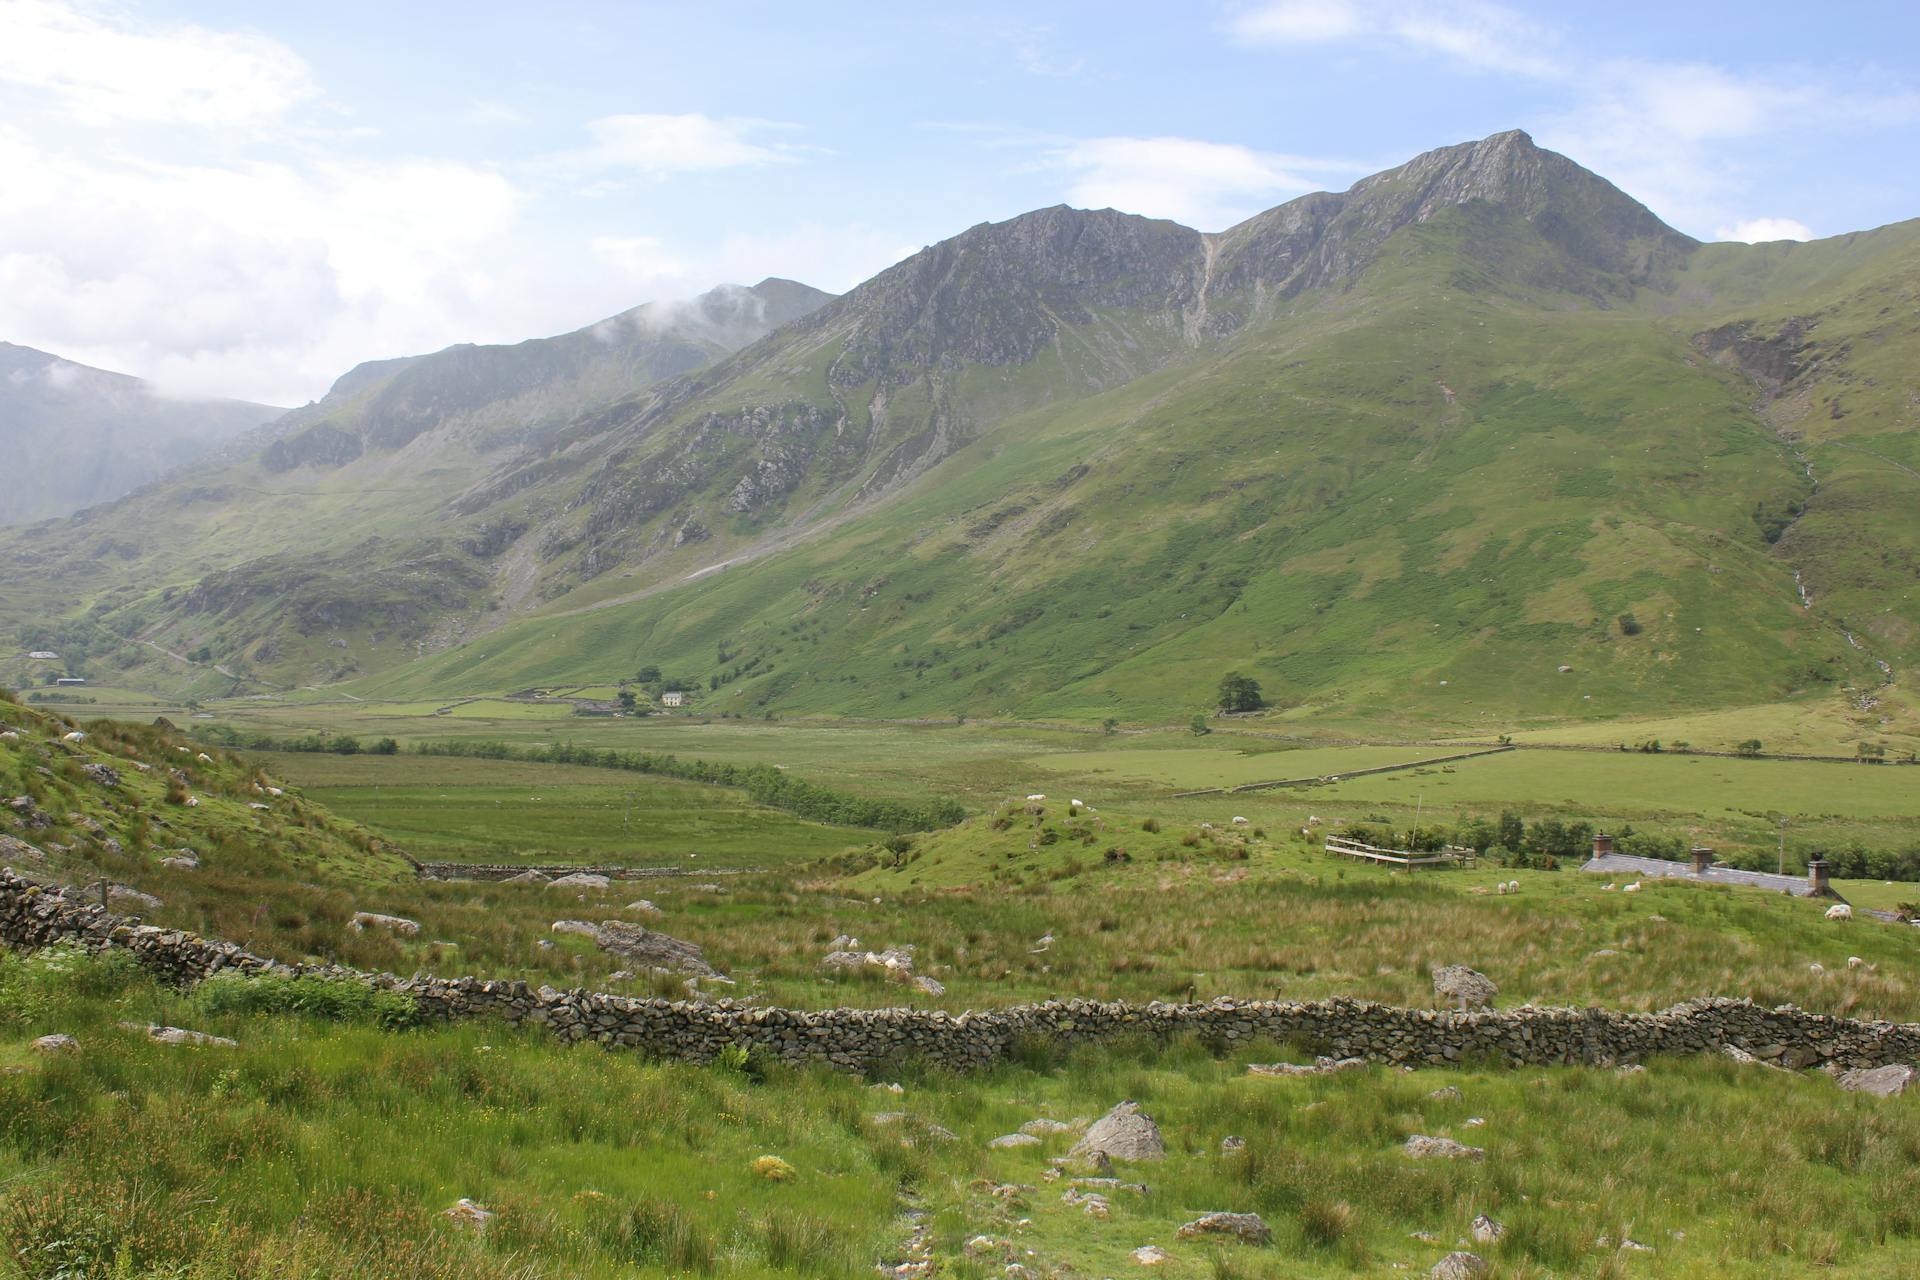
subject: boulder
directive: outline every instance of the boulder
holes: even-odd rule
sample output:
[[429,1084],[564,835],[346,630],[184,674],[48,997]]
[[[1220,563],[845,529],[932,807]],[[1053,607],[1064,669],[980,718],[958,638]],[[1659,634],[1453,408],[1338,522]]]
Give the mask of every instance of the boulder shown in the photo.
[[237,1047],[237,1042],[229,1038],[176,1027],[134,1022],[122,1022],[121,1026],[126,1029],[140,1031],[156,1042],[178,1046],[189,1045],[227,1047]]
[[1427,1096],[1430,1100],[1441,1101],[1460,1101],[1463,1097],[1462,1091],[1458,1087],[1449,1085],[1433,1090]]
[[1490,1266],[1484,1259],[1473,1253],[1464,1251],[1457,1251],[1447,1255],[1434,1265],[1429,1274],[1432,1280],[1475,1280],[1488,1274]]
[[1230,1135],[1221,1139],[1220,1150],[1223,1155],[1229,1155],[1244,1152],[1247,1146],[1246,1140],[1241,1136]]
[[1175,1235],[1180,1239],[1196,1239],[1226,1235],[1247,1244],[1264,1245],[1271,1243],[1272,1231],[1259,1215],[1250,1213],[1216,1212],[1205,1214],[1181,1226]]
[[611,882],[607,876],[591,873],[575,872],[555,878],[548,883],[549,887],[564,889],[607,889]]
[[598,934],[599,926],[593,922],[571,919],[555,921],[550,926],[550,931],[559,934],[573,934],[594,937]]
[[1028,1121],[1019,1126],[1019,1133],[1037,1137],[1049,1136],[1071,1131],[1071,1125],[1049,1118],[1037,1118]]
[[73,1036],[61,1033],[40,1036],[31,1042],[31,1047],[35,1052],[45,1054],[57,1054],[75,1052],[80,1048],[79,1043]]
[[1894,1064],[1872,1068],[1851,1070],[1841,1073],[1836,1082],[1843,1091],[1862,1092],[1881,1097],[1895,1096],[1904,1092],[1919,1074],[1914,1067],[1904,1064]]
[[455,1205],[444,1211],[444,1215],[460,1225],[483,1231],[497,1215],[492,1211],[467,1198],[460,1198]]
[[551,877],[537,870],[528,870],[507,878],[500,883],[509,884],[522,884],[543,885],[551,882]]
[[1403,1149],[1408,1156],[1418,1158],[1472,1159],[1477,1160],[1485,1157],[1484,1149],[1468,1146],[1450,1138],[1421,1135],[1412,1135],[1406,1140]]
[[988,1143],[989,1147],[995,1149],[1006,1149],[1030,1146],[1036,1146],[1040,1144],[1040,1138],[1031,1134],[1019,1132],[999,1136],[993,1139]]
[[597,946],[602,950],[638,965],[694,974],[701,977],[720,979],[725,977],[705,960],[703,951],[699,946],[635,924],[619,921],[607,921],[597,926],[594,935]]
[[944,995],[946,991],[945,985],[926,975],[916,975],[912,981],[912,986],[923,993],[936,997]]
[[1322,1075],[1364,1068],[1369,1064],[1364,1058],[1355,1057],[1339,1059],[1321,1057],[1311,1064],[1273,1063],[1268,1064],[1256,1063],[1248,1065],[1247,1071],[1249,1075],[1285,1077]]
[[1152,1119],[1144,1113],[1136,1102],[1129,1100],[1118,1104],[1092,1125],[1069,1154],[1076,1156],[1088,1156],[1095,1152],[1103,1152],[1110,1158],[1120,1160],[1156,1160],[1165,1157],[1165,1147],[1159,1129]]
[[1129,1256],[1139,1265],[1149,1267],[1161,1266],[1169,1260],[1170,1256],[1165,1250],[1153,1245],[1146,1245],[1133,1250]]
[[625,910],[645,914],[656,915],[663,914],[659,908],[650,901],[642,899],[627,903]]
[[410,919],[370,912],[356,912],[347,925],[358,933],[370,928],[383,929],[398,936],[411,937],[420,934],[421,924]]
[[1463,1011],[1470,1007],[1486,1007],[1498,993],[1498,987],[1483,974],[1468,967],[1459,965],[1435,967],[1432,973],[1435,995],[1446,999],[1459,1001]]
[[97,784],[105,787],[116,788],[121,785],[121,775],[115,770],[107,765],[95,762],[81,765],[82,773]]
[[1470,1234],[1477,1243],[1488,1245],[1496,1243],[1506,1235],[1506,1229],[1503,1224],[1484,1214],[1475,1217],[1470,1226]]

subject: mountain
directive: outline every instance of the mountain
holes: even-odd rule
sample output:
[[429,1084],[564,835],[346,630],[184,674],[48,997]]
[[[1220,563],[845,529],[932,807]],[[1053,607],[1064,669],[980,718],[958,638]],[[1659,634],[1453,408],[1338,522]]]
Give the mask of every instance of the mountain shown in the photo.
[[0,342],[0,455],[7,459],[8,483],[0,487],[0,524],[24,523],[61,515],[120,497],[282,413],[281,409],[229,400],[189,400],[164,397],[139,378],[92,368],[28,347]]
[[[352,672],[356,694],[409,696],[622,677],[647,664],[700,680],[716,710],[1162,718],[1206,707],[1223,672],[1245,670],[1292,714],[1417,716],[1458,727],[1848,694],[1863,726],[1905,711],[1904,690],[1884,684],[1920,651],[1914,387],[1920,223],[1805,245],[1699,245],[1600,178],[1516,131],[1428,153],[1340,193],[1305,196],[1216,235],[1107,210],[1048,209],[964,231],[716,361],[544,425],[434,493],[362,508],[381,541],[361,561],[406,549],[416,578],[288,585],[314,557],[256,557],[211,574],[166,562],[138,588],[111,572],[77,611],[103,629],[212,653],[279,684]],[[411,653],[380,648],[339,623],[354,600],[385,590],[421,613]],[[350,664],[275,641],[291,633],[347,646]],[[94,559],[125,535],[123,513],[87,532]]]
[[309,681],[350,674],[359,664],[401,661],[425,650],[445,619],[485,608],[491,586],[486,566],[518,533],[511,525],[481,522],[450,530],[440,509],[508,457],[582,411],[716,359],[821,304],[832,296],[793,281],[770,279],[750,288],[722,286],[689,301],[646,304],[561,336],[499,346],[458,345],[437,353],[364,363],[341,376],[323,400],[283,414],[223,457],[140,491],[122,502],[7,534],[0,576],[0,625],[13,624],[27,648],[52,647],[90,672],[152,666],[146,677],[211,692],[233,687],[224,671],[267,668]]

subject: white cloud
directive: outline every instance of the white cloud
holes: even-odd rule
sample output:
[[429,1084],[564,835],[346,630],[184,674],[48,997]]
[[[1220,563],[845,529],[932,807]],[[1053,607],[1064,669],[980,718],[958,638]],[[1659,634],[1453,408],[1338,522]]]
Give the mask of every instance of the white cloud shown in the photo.
[[1259,45],[1321,44],[1360,39],[1400,45],[1418,52],[1439,55],[1472,69],[1544,77],[1558,75],[1562,69],[1556,54],[1558,40],[1555,32],[1512,8],[1482,0],[1274,0],[1240,12],[1230,23],[1230,31],[1244,43]]
[[295,106],[319,93],[305,62],[287,46],[255,32],[213,30],[185,24],[140,23],[93,8],[50,0],[0,0],[0,81],[51,95],[68,116],[89,124],[135,121],[250,128],[278,119]]
[[863,224],[841,225],[802,224],[773,234],[734,233],[707,250],[676,251],[657,236],[597,237],[590,242],[594,257],[623,273],[620,287],[628,297],[667,300],[692,296],[720,283],[751,285],[770,276],[791,278],[831,292],[843,292],[921,248],[894,232]]
[[591,144],[553,157],[552,165],[561,171],[579,174],[634,173],[652,177],[785,162],[795,158],[800,148],[763,139],[766,133],[790,128],[777,122],[739,118],[717,118],[698,113],[680,114],[626,114],[605,117],[588,122]]
[[1296,173],[1297,158],[1272,154],[1241,145],[1172,137],[1145,138],[1107,137],[1073,141],[1051,149],[1044,164],[1071,173],[1068,201],[1081,207],[1109,207],[1154,217],[1164,217],[1207,229],[1219,229],[1274,204],[1281,198],[1313,189],[1314,184]]
[[1786,240],[1803,241],[1814,239],[1814,233],[1806,224],[1791,218],[1765,217],[1744,220],[1716,229],[1715,238],[1724,241],[1736,241],[1752,244]]
[[0,333],[90,364],[140,373],[167,388],[280,402],[302,397],[359,359],[443,345],[448,335],[471,332],[498,282],[480,264],[497,253],[521,206],[521,193],[496,173],[449,162],[419,159],[374,163],[179,165],[115,155],[99,162],[42,149],[16,131],[0,130],[0,261]]
[[592,239],[590,246],[593,255],[631,276],[646,279],[683,277],[687,272],[685,265],[667,251],[660,238],[652,236],[600,236]]

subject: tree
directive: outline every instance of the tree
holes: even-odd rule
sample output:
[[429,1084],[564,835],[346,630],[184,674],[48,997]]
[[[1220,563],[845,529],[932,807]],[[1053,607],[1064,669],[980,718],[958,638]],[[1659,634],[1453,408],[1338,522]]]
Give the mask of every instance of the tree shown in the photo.
[[639,669],[634,678],[636,683],[647,684],[660,682],[662,678],[661,669],[656,665],[649,665]]
[[1643,629],[1642,625],[1632,613],[1623,613],[1616,619],[1623,635],[1628,636],[1634,636],[1640,634]]
[[1194,736],[1203,736],[1210,734],[1211,730],[1207,723],[1205,713],[1198,713],[1193,718],[1190,725],[1191,730]]
[[1519,851],[1525,846],[1525,829],[1522,817],[1511,811],[1503,811],[1500,815],[1497,828],[1496,843],[1510,850]]
[[635,710],[637,703],[637,696],[631,689],[621,688],[618,694],[618,701],[623,710],[630,713]]
[[1763,751],[1763,742],[1756,738],[1750,738],[1737,744],[1736,749],[1737,753],[1742,756],[1758,756]]
[[397,741],[391,737],[385,737],[378,740],[369,750],[372,754],[387,755],[396,755],[399,749]]
[[1112,717],[1107,717],[1103,722],[1102,726],[1103,732],[1107,735],[1112,735],[1116,733],[1119,723],[1117,719]]
[[1242,673],[1232,672],[1222,678],[1218,691],[1218,702],[1220,710],[1227,713],[1254,711],[1265,705],[1259,683]]

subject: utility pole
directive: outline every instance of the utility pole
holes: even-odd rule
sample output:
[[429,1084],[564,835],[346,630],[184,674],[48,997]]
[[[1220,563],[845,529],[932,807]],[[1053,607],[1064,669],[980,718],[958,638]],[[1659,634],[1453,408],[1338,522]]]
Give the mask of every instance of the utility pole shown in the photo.
[[1785,876],[1784,836],[1787,825],[1787,819],[1783,816],[1779,821],[1779,839],[1778,870],[1781,875]]

